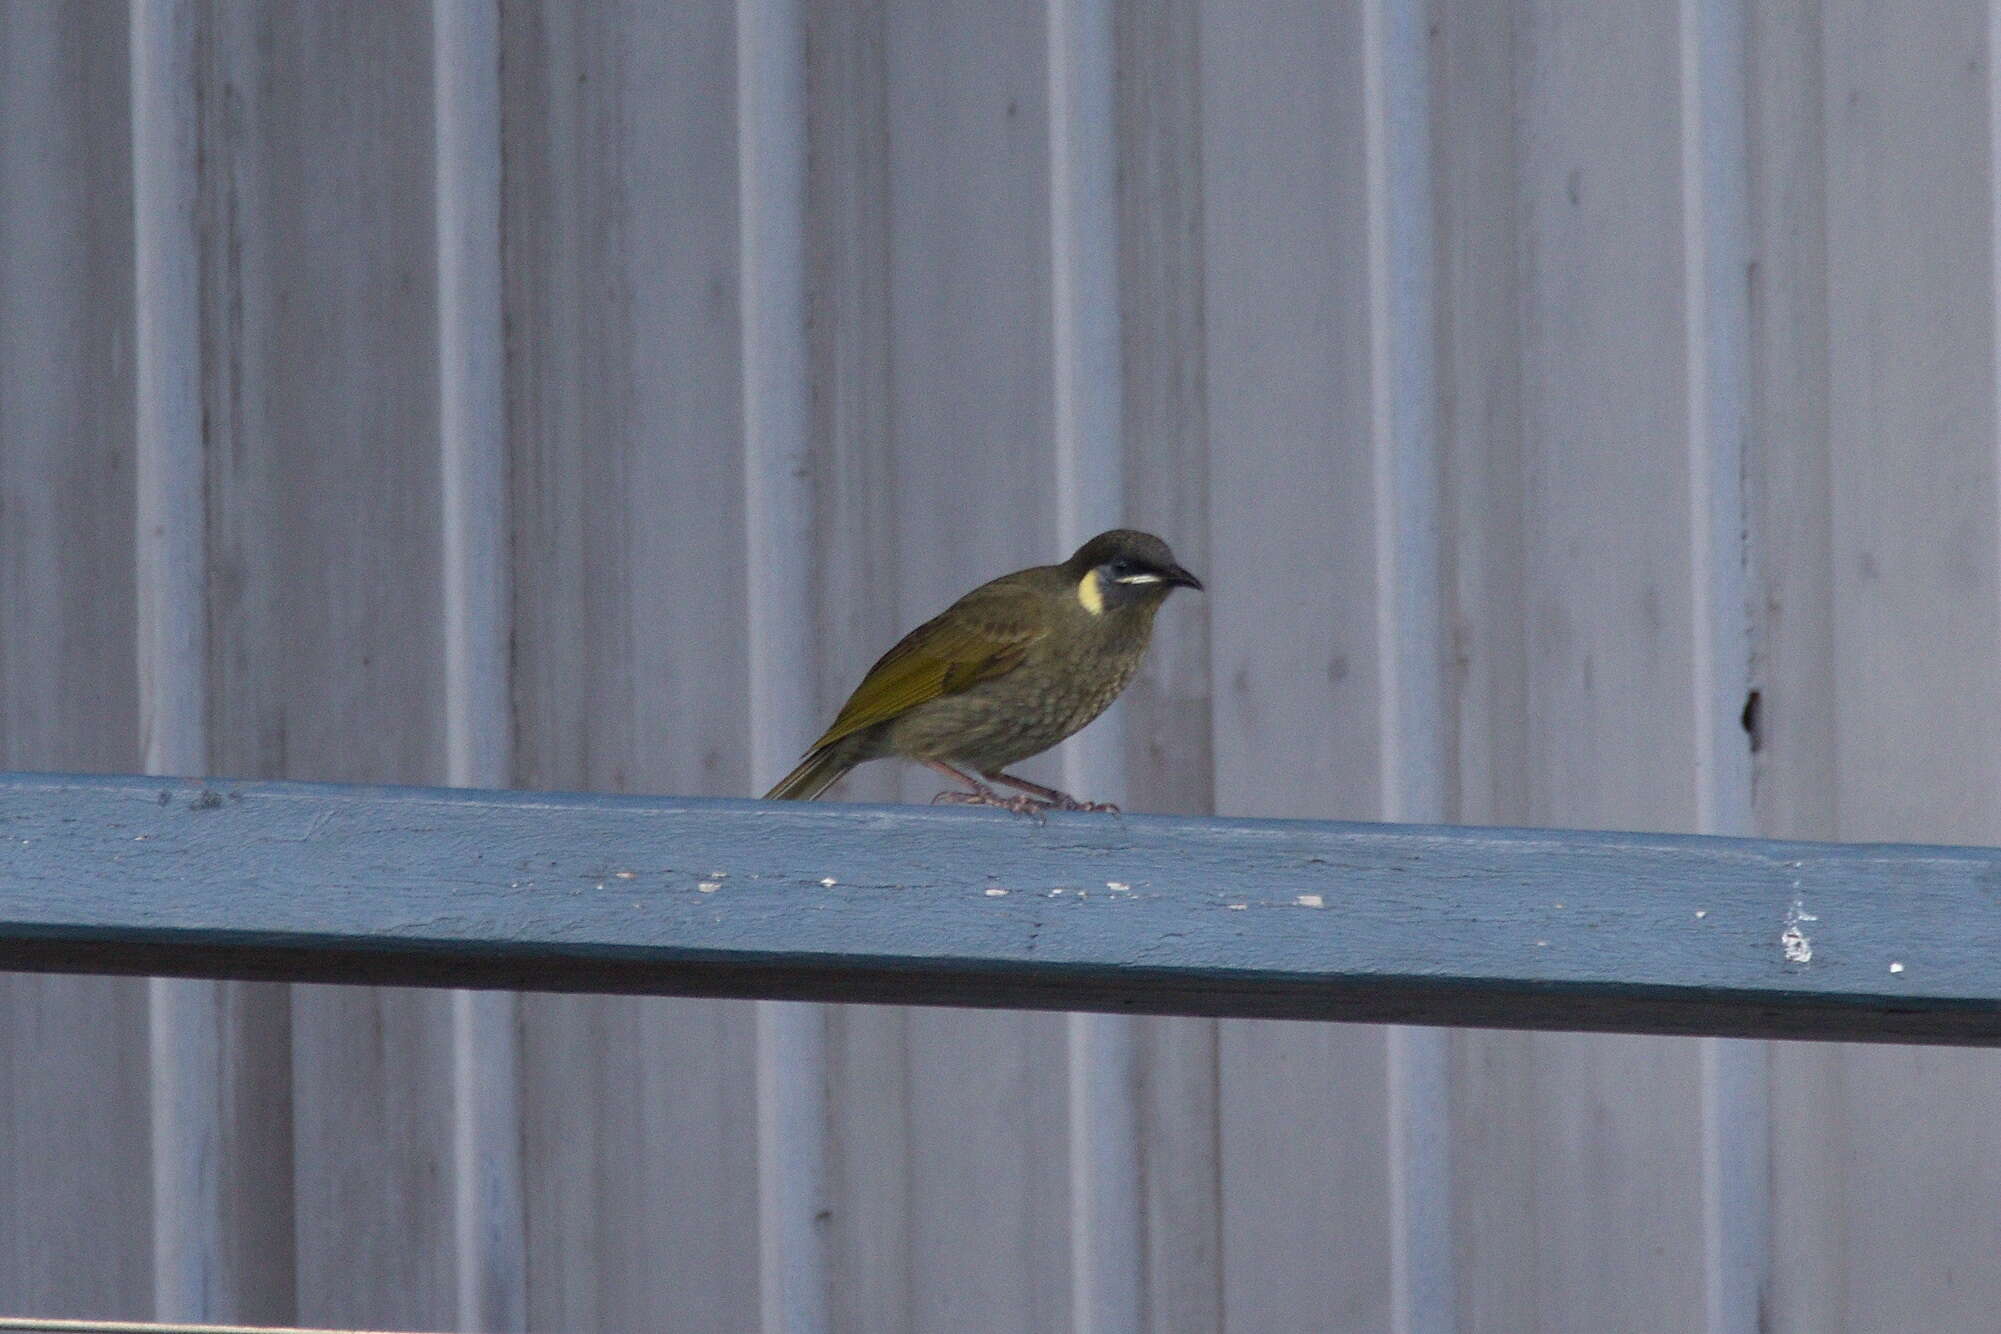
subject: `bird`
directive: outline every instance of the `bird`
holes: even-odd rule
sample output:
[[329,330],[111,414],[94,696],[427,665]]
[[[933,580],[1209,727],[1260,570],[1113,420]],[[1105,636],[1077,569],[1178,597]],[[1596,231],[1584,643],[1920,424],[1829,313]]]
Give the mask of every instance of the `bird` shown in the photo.
[[[823,735],[807,751],[796,768],[767,792],[766,799],[814,799],[858,764],[892,756],[923,763],[962,787],[938,793],[932,803],[996,806],[1038,817],[1043,810],[1118,811],[1004,772],[1006,768],[1054,746],[1096,719],[1130,683],[1148,646],[1156,613],[1174,588],[1204,589],[1201,580],[1177,563],[1166,541],[1150,533],[1120,527],[1094,536],[1060,564],[1031,567],[985,582],[903,637],[870,668]],[[1014,796],[997,793],[993,782],[1016,789]]]

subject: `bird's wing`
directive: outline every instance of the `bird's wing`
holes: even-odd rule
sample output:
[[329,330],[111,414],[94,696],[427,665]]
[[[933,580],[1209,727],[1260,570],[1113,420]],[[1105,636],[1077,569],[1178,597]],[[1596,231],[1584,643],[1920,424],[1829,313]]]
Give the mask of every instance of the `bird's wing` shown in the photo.
[[1034,643],[1048,633],[1047,621],[1032,614],[1034,599],[1003,579],[973,590],[941,614],[910,632],[878,661],[859,684],[815,749],[822,748],[931,700],[960,692],[1014,670]]

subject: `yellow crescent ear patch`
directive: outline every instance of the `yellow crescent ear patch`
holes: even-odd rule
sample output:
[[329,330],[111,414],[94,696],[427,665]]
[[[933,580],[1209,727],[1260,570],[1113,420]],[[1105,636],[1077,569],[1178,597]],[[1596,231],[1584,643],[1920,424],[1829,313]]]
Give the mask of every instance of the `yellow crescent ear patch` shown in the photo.
[[1077,589],[1077,597],[1079,602],[1087,612],[1094,616],[1102,614],[1104,610],[1103,591],[1098,573],[1094,568],[1080,580]]

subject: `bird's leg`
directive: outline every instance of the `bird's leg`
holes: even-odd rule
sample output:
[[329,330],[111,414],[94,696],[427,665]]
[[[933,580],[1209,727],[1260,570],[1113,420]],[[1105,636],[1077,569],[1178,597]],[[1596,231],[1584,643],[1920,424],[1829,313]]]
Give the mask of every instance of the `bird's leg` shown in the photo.
[[1031,795],[1042,803],[1060,810],[1086,812],[1120,814],[1120,808],[1114,804],[1082,801],[1058,790],[1001,772],[988,775],[995,781],[1009,785]]
[[1020,814],[1032,815],[1041,818],[1043,810],[1051,803],[1028,796],[1003,796],[975,777],[941,761],[925,760],[925,764],[955,781],[966,784],[972,791],[943,791],[934,796],[932,804],[955,804],[995,806]]

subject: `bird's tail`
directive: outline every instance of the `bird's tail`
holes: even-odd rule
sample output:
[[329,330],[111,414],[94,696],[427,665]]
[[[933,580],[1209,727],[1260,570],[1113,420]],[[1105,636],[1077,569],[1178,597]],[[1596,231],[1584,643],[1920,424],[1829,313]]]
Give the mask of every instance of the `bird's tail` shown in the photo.
[[783,799],[809,800],[817,797],[854,767],[854,762],[837,757],[832,748],[821,748],[809,753],[799,765],[764,795],[766,800]]

